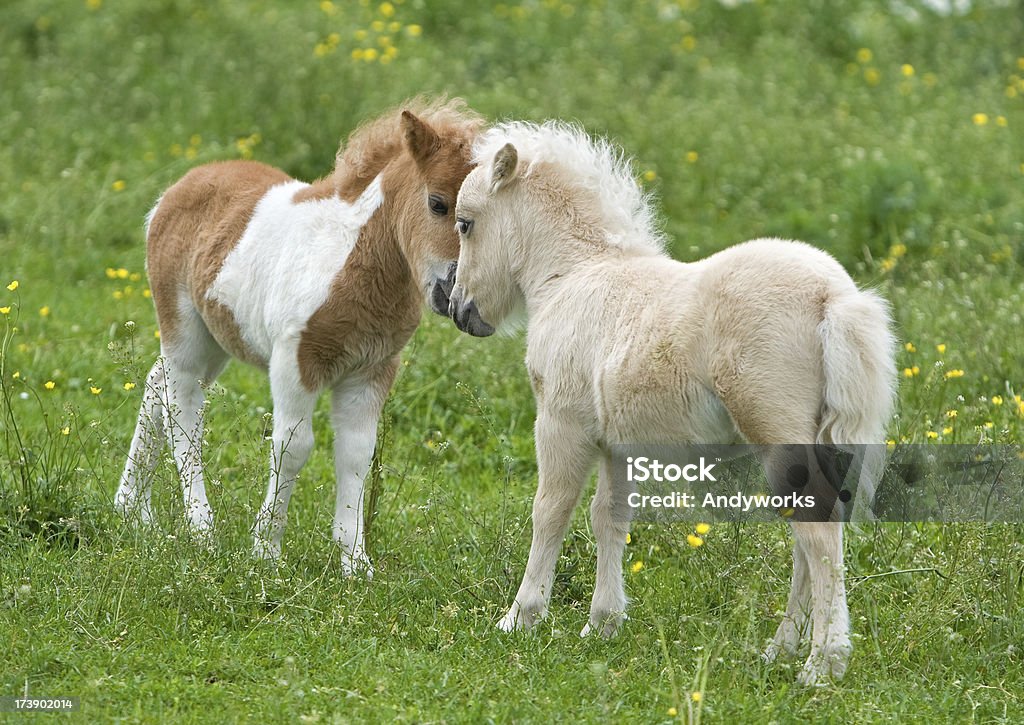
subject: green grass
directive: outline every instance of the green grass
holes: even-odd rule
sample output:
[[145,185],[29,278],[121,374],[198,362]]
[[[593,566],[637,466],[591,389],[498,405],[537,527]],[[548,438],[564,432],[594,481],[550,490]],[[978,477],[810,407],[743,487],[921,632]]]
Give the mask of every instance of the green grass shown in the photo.
[[[715,526],[700,549],[686,547],[684,527],[640,525],[627,551],[632,609],[623,635],[613,641],[579,640],[593,584],[594,544],[581,507],[563,553],[550,618],[533,636],[507,636],[495,629],[525,566],[535,474],[531,432],[534,411],[518,339],[471,340],[437,317],[424,318],[387,407],[370,548],[379,572],[372,583],[342,577],[329,533],[333,493],[326,404],[316,411],[317,445],[292,503],[282,566],[273,572],[249,560],[249,527],[262,496],[268,390],[261,373],[233,364],[211,392],[206,460],[218,530],[212,548],[198,546],[183,531],[172,466],[164,461],[155,484],[159,527],[140,533],[120,525],[109,509],[136,415],[142,378],[158,348],[143,270],[142,218],[162,189],[198,162],[250,155],[308,179],[329,170],[339,139],[364,119],[422,90],[460,95],[490,118],[571,118],[622,143],[659,199],[675,256],[690,260],[756,235],[799,237],[833,252],[861,283],[878,287],[892,301],[902,340],[900,406],[889,437],[914,443],[1022,442],[1024,346],[1019,333],[1024,305],[1024,7],[984,1],[964,16],[905,21],[872,2],[756,2],[728,10],[714,2],[522,2],[486,8],[460,1],[395,3],[391,18],[378,5],[161,0],[90,3],[16,0],[4,6],[0,39],[0,285],[18,279],[16,291],[0,290],[0,351],[0,694],[78,695],[86,720],[452,721],[651,720],[764,721],[1020,721],[1024,716],[1024,528],[1020,525],[880,525],[849,531],[847,547],[855,654],[843,683],[809,691],[794,686],[795,665],[762,666],[756,653],[775,627],[788,590],[789,542],[783,526]],[[381,35],[391,38],[398,55],[383,65]],[[352,59],[354,49],[375,48],[373,61]]]

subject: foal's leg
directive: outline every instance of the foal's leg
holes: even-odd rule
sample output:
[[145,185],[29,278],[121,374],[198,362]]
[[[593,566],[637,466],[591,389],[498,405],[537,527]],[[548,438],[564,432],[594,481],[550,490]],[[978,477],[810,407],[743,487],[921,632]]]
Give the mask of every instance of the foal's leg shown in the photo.
[[269,370],[273,407],[273,425],[268,490],[254,526],[254,556],[274,561],[280,557],[282,536],[287,518],[287,509],[299,471],[305,463],[313,447],[312,415],[318,395],[306,389],[301,382],[294,346],[283,346],[272,353]]
[[780,654],[789,657],[795,656],[806,630],[811,603],[811,593],[807,561],[800,538],[794,537],[793,564],[791,587],[785,612],[772,641],[763,652],[763,659],[769,663],[775,661]]
[[849,619],[844,581],[842,523],[807,523],[793,522],[794,537],[801,542],[807,561],[811,593],[812,642],[810,654],[798,677],[800,684],[813,685],[830,676],[840,679],[845,673],[852,647],[849,637]]
[[340,548],[343,572],[347,575],[360,568],[372,579],[373,569],[364,549],[364,514],[363,505],[364,483],[374,452],[378,422],[383,405],[399,365],[396,359],[367,374],[355,375],[343,379],[334,389],[332,395],[332,420],[335,438],[334,443],[336,474],[336,502],[333,527],[333,538]]
[[163,441],[162,400],[165,396],[164,360],[158,359],[148,374],[136,426],[125,466],[115,498],[115,507],[127,520],[149,525],[152,518],[151,507],[151,497],[152,477]]
[[212,337],[199,315],[194,309],[180,311],[175,343],[165,343],[162,347],[164,362],[163,428],[173,452],[181,481],[186,518],[191,528],[199,533],[209,531],[213,525],[213,516],[206,494],[201,457],[203,430],[204,385],[213,381],[226,364],[228,356]]
[[539,479],[533,507],[533,533],[530,554],[522,582],[511,608],[498,625],[502,630],[529,629],[545,615],[550,598],[557,560],[573,510],[578,502],[583,486],[590,472],[597,451],[591,439],[576,421],[541,411],[538,415],[535,432]]
[[813,510],[795,514],[811,519],[792,522],[794,541],[794,563],[793,580],[786,614],[765,654],[765,659],[772,659],[780,652],[795,652],[810,614],[812,650],[797,680],[805,685],[813,685],[830,676],[840,678],[844,674],[852,647],[849,637],[849,619],[846,600],[843,565],[842,524],[828,519],[835,514],[836,492],[820,467],[813,445],[773,445],[761,458],[775,493],[791,493],[796,490],[814,497],[817,504]]
[[596,583],[592,601],[589,621],[582,631],[580,636],[586,636],[592,631],[599,631],[605,637],[613,636],[626,618],[625,610],[627,603],[623,582],[622,562],[629,526],[628,522],[616,519],[614,504],[614,481],[611,457],[605,453],[600,463],[597,489],[591,504],[591,522],[597,542],[597,564]]

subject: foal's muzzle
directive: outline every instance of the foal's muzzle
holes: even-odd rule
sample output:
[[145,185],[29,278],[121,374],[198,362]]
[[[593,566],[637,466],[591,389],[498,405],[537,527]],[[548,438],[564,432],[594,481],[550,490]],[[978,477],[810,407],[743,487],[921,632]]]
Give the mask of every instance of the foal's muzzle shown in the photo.
[[452,291],[450,299],[449,314],[459,330],[473,336],[482,337],[490,336],[495,332],[495,328],[482,319],[474,301],[465,302],[462,298],[462,291],[459,287]]
[[449,317],[450,302],[450,298],[455,282],[457,267],[457,262],[452,262],[447,269],[446,277],[436,279],[431,290],[429,304],[432,311],[439,315]]

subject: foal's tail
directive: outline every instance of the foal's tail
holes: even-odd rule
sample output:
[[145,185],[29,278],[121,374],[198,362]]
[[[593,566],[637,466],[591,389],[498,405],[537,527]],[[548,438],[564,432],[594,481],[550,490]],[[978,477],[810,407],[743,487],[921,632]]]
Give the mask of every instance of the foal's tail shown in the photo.
[[896,382],[896,373],[894,359],[895,345],[888,302],[872,291],[852,289],[839,292],[828,301],[818,329],[822,344],[825,382],[822,415],[818,435],[818,443],[847,444],[882,444],[886,425],[893,411]]

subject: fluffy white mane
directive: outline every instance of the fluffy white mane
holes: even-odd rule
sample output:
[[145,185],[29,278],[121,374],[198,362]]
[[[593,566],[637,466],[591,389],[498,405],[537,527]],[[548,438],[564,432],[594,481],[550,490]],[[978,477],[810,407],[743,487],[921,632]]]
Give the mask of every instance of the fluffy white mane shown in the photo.
[[557,121],[548,121],[542,124],[515,121],[497,124],[478,137],[474,145],[473,159],[476,164],[488,164],[506,143],[512,143],[517,149],[521,174],[528,177],[535,163],[557,171],[560,180],[572,190],[588,198],[587,207],[595,210],[594,226],[600,230],[609,244],[630,251],[645,253],[662,253],[665,246],[664,237],[659,229],[651,197],[642,190],[636,179],[631,161],[619,147],[602,138],[593,138],[578,126]]

